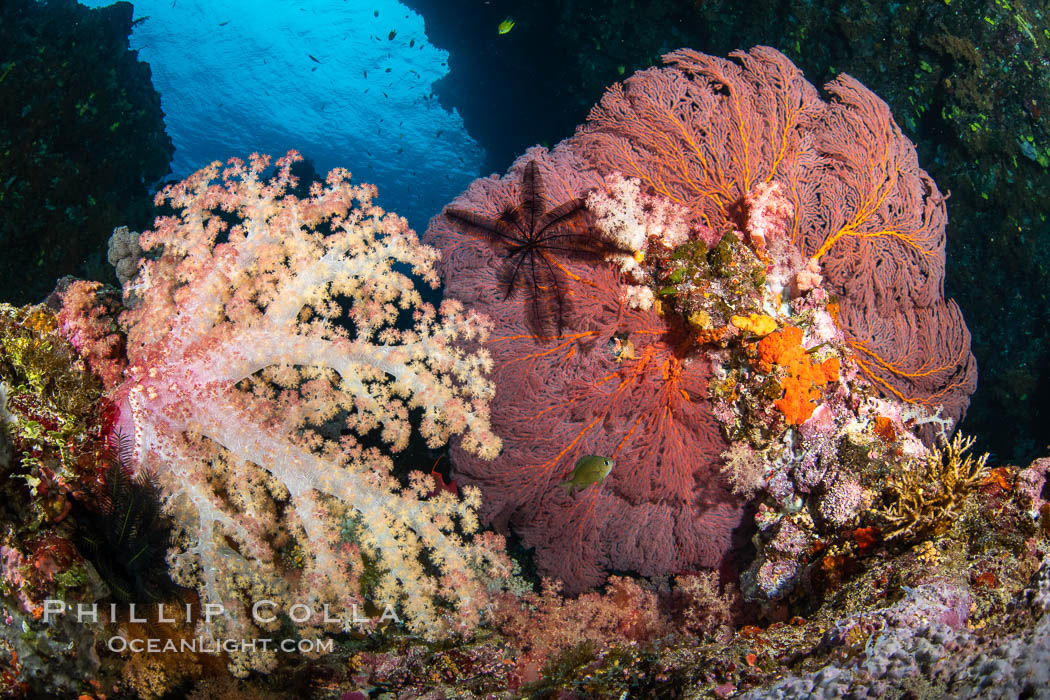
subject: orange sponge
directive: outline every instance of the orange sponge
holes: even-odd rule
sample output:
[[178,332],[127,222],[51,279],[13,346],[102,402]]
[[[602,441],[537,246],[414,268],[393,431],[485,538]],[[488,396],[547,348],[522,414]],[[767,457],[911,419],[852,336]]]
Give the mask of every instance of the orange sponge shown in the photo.
[[783,412],[788,423],[794,425],[801,424],[812,415],[822,387],[838,378],[840,366],[838,358],[830,358],[817,365],[801,345],[803,334],[800,328],[787,326],[783,330],[769,334],[758,343],[759,367],[762,371],[771,371],[773,363],[785,369],[785,376],[781,383],[785,394],[773,403]]

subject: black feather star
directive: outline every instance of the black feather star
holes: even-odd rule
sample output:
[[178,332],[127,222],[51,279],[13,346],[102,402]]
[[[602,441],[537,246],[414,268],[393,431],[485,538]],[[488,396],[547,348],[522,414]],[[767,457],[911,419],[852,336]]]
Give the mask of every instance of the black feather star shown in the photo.
[[162,513],[159,489],[145,470],[135,476],[128,465],[126,443],[121,438],[116,458],[111,460],[104,479],[89,496],[74,501],[74,514],[76,526],[74,541],[82,556],[90,562],[120,602],[154,603],[171,599],[179,589],[169,577],[166,555],[171,542],[171,524]]
[[444,211],[446,216],[489,234],[492,242],[504,249],[504,262],[500,272],[500,286],[505,289],[504,299],[509,298],[516,288],[522,289],[527,298],[527,320],[534,333],[543,340],[560,336],[570,310],[564,267],[556,260],[559,255],[598,261],[613,253],[624,252],[589,224],[584,198],[570,199],[548,210],[541,176],[536,160],[527,163],[522,173],[517,206],[508,205],[496,219],[471,211],[448,206]]

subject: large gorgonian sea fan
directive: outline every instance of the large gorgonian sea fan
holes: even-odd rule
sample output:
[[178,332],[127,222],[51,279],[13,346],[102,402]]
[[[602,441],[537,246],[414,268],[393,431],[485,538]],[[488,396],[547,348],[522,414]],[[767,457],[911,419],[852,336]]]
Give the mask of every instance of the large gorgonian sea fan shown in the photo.
[[[790,203],[789,238],[822,272],[841,309],[838,320],[865,376],[885,394],[938,409],[957,421],[964,413],[977,378],[968,335],[957,306],[943,298],[945,201],[917,161],[914,148],[893,121],[886,104],[852,78],[841,76],[827,87],[835,99],[826,103],[785,56],[765,46],[724,59],[684,49],[665,56],[666,67],[642,71],[609,90],[574,136],[550,152],[532,148],[505,177],[477,180],[448,210],[493,218],[519,200],[520,171],[535,162],[551,187],[545,207],[578,198],[619,175],[639,179],[648,196],[660,196],[681,208],[693,233],[746,230],[748,193],[776,183]],[[477,234],[445,215],[433,218],[425,238],[443,250],[441,269],[448,295],[498,320],[488,347],[495,361],[497,388],[493,419],[507,449],[491,466],[453,449],[456,475],[485,489],[484,514],[505,528],[511,524],[536,551],[541,571],[564,577],[570,591],[601,581],[606,567],[656,573],[718,563],[730,549],[739,508],[717,473],[721,442],[705,396],[709,359],[687,348],[674,324],[656,314],[626,309],[615,280],[603,266],[559,259],[573,313],[564,331],[546,348],[522,322],[521,299],[499,299],[496,255]],[[562,500],[551,486],[571,472],[575,460],[588,453],[615,458],[611,476],[575,501]]]
[[719,232],[727,221],[741,229],[744,197],[757,183],[779,181],[795,211],[790,234],[802,253],[819,261],[826,287],[837,295],[843,311],[838,320],[866,377],[887,395],[944,411],[955,422],[962,419],[976,385],[976,363],[970,351],[970,337],[957,304],[944,298],[946,212],[944,199],[930,176],[920,168],[913,144],[903,135],[885,103],[855,79],[842,74],[825,87],[834,98],[825,102],[792,62],[774,49],[761,46],[731,54],[732,61],[684,49],[665,55],[666,66],[644,70],[610,88],[571,141],[578,153],[604,176],[616,172],[641,180],[649,190],[687,207],[694,219]]
[[536,163],[529,160],[522,169],[518,190],[518,202],[504,207],[496,217],[485,216],[476,211],[449,206],[445,208],[444,214],[458,223],[486,234],[504,258],[499,273],[505,299],[518,292],[525,300],[529,324],[534,333],[543,338],[550,338],[561,334],[570,313],[566,271],[558,260],[565,259],[598,263],[617,253],[627,253],[589,223],[590,216],[583,198],[572,198],[556,204],[547,202],[542,176]]
[[[536,548],[536,564],[542,573],[562,579],[568,592],[577,592],[602,582],[608,569],[633,570],[650,576],[690,568],[719,566],[734,546],[733,535],[742,521],[742,506],[719,474],[719,455],[726,448],[705,396],[711,361],[697,352],[684,331],[653,311],[626,308],[620,277],[609,264],[566,257],[558,258],[572,312],[565,329],[557,338],[544,339],[530,327],[524,297],[501,294],[500,253],[484,235],[444,214],[432,219],[424,240],[443,250],[441,265],[447,295],[491,316],[496,325],[485,347],[492,354],[497,391],[492,408],[492,429],[503,438],[503,451],[494,462],[476,458],[453,441],[452,459],[456,478],[483,488],[482,516],[503,531],[512,526],[527,546]],[[563,143],[551,152],[535,147],[515,162],[506,177],[477,180],[452,206],[492,217],[517,200],[522,169],[537,166],[547,186],[548,206],[576,198],[603,182]],[[611,457],[616,465],[604,482],[572,497],[556,486],[571,473],[578,458],[591,454]]]

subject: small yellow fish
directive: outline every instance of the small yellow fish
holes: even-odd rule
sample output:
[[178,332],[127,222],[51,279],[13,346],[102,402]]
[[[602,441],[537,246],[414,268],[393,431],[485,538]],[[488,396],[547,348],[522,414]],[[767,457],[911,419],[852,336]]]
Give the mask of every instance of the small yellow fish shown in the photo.
[[558,486],[565,489],[567,493],[571,494],[584,489],[592,484],[601,483],[610,472],[613,466],[613,460],[606,457],[591,455],[580,457],[572,474],[566,481],[562,482]]
[[515,25],[515,20],[511,17],[507,16],[498,26],[498,34],[503,35],[508,33],[512,30]]

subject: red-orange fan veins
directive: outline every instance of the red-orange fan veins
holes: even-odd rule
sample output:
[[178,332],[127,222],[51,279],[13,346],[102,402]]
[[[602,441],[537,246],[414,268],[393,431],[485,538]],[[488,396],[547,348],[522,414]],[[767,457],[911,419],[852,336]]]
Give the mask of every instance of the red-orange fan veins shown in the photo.
[[640,179],[653,190],[689,207],[697,219],[713,230],[741,229],[743,199],[753,185],[774,180],[781,182],[796,211],[790,233],[802,252],[819,260],[827,285],[840,299],[839,323],[849,338],[863,371],[884,393],[933,407],[942,406],[946,415],[961,420],[976,384],[976,363],[970,351],[970,336],[956,304],[943,298],[946,214],[944,199],[928,174],[919,167],[913,145],[901,132],[884,102],[851,77],[842,74],[826,87],[834,99],[826,103],[785,56],[765,46],[733,53],[734,62],[683,49],[664,56],[667,67],[645,70],[610,88],[571,142],[578,151],[604,175],[615,171]]
[[[536,565],[543,574],[564,579],[567,591],[577,592],[604,581],[608,568],[653,575],[702,566],[718,566],[733,546],[733,532],[741,522],[741,506],[718,473],[719,455],[726,448],[707,402],[706,387],[711,368],[708,359],[694,353],[686,339],[654,312],[624,308],[618,276],[605,264],[582,263],[568,254],[550,257],[566,280],[567,327],[559,337],[543,342],[528,327],[521,293],[505,299],[499,283],[500,250],[487,238],[440,214],[431,221],[424,241],[440,248],[447,295],[491,316],[497,325],[487,345],[493,356],[497,392],[492,408],[493,429],[503,438],[504,452],[493,462],[478,459],[453,446],[454,476],[483,490],[482,516],[503,530],[510,525],[535,552]],[[492,217],[518,202],[518,185],[524,164],[535,160],[543,178],[548,209],[602,183],[564,143],[550,153],[535,147],[518,160],[505,177],[477,180],[453,205]],[[557,487],[585,454],[612,457],[615,465],[606,480],[571,497]]]

